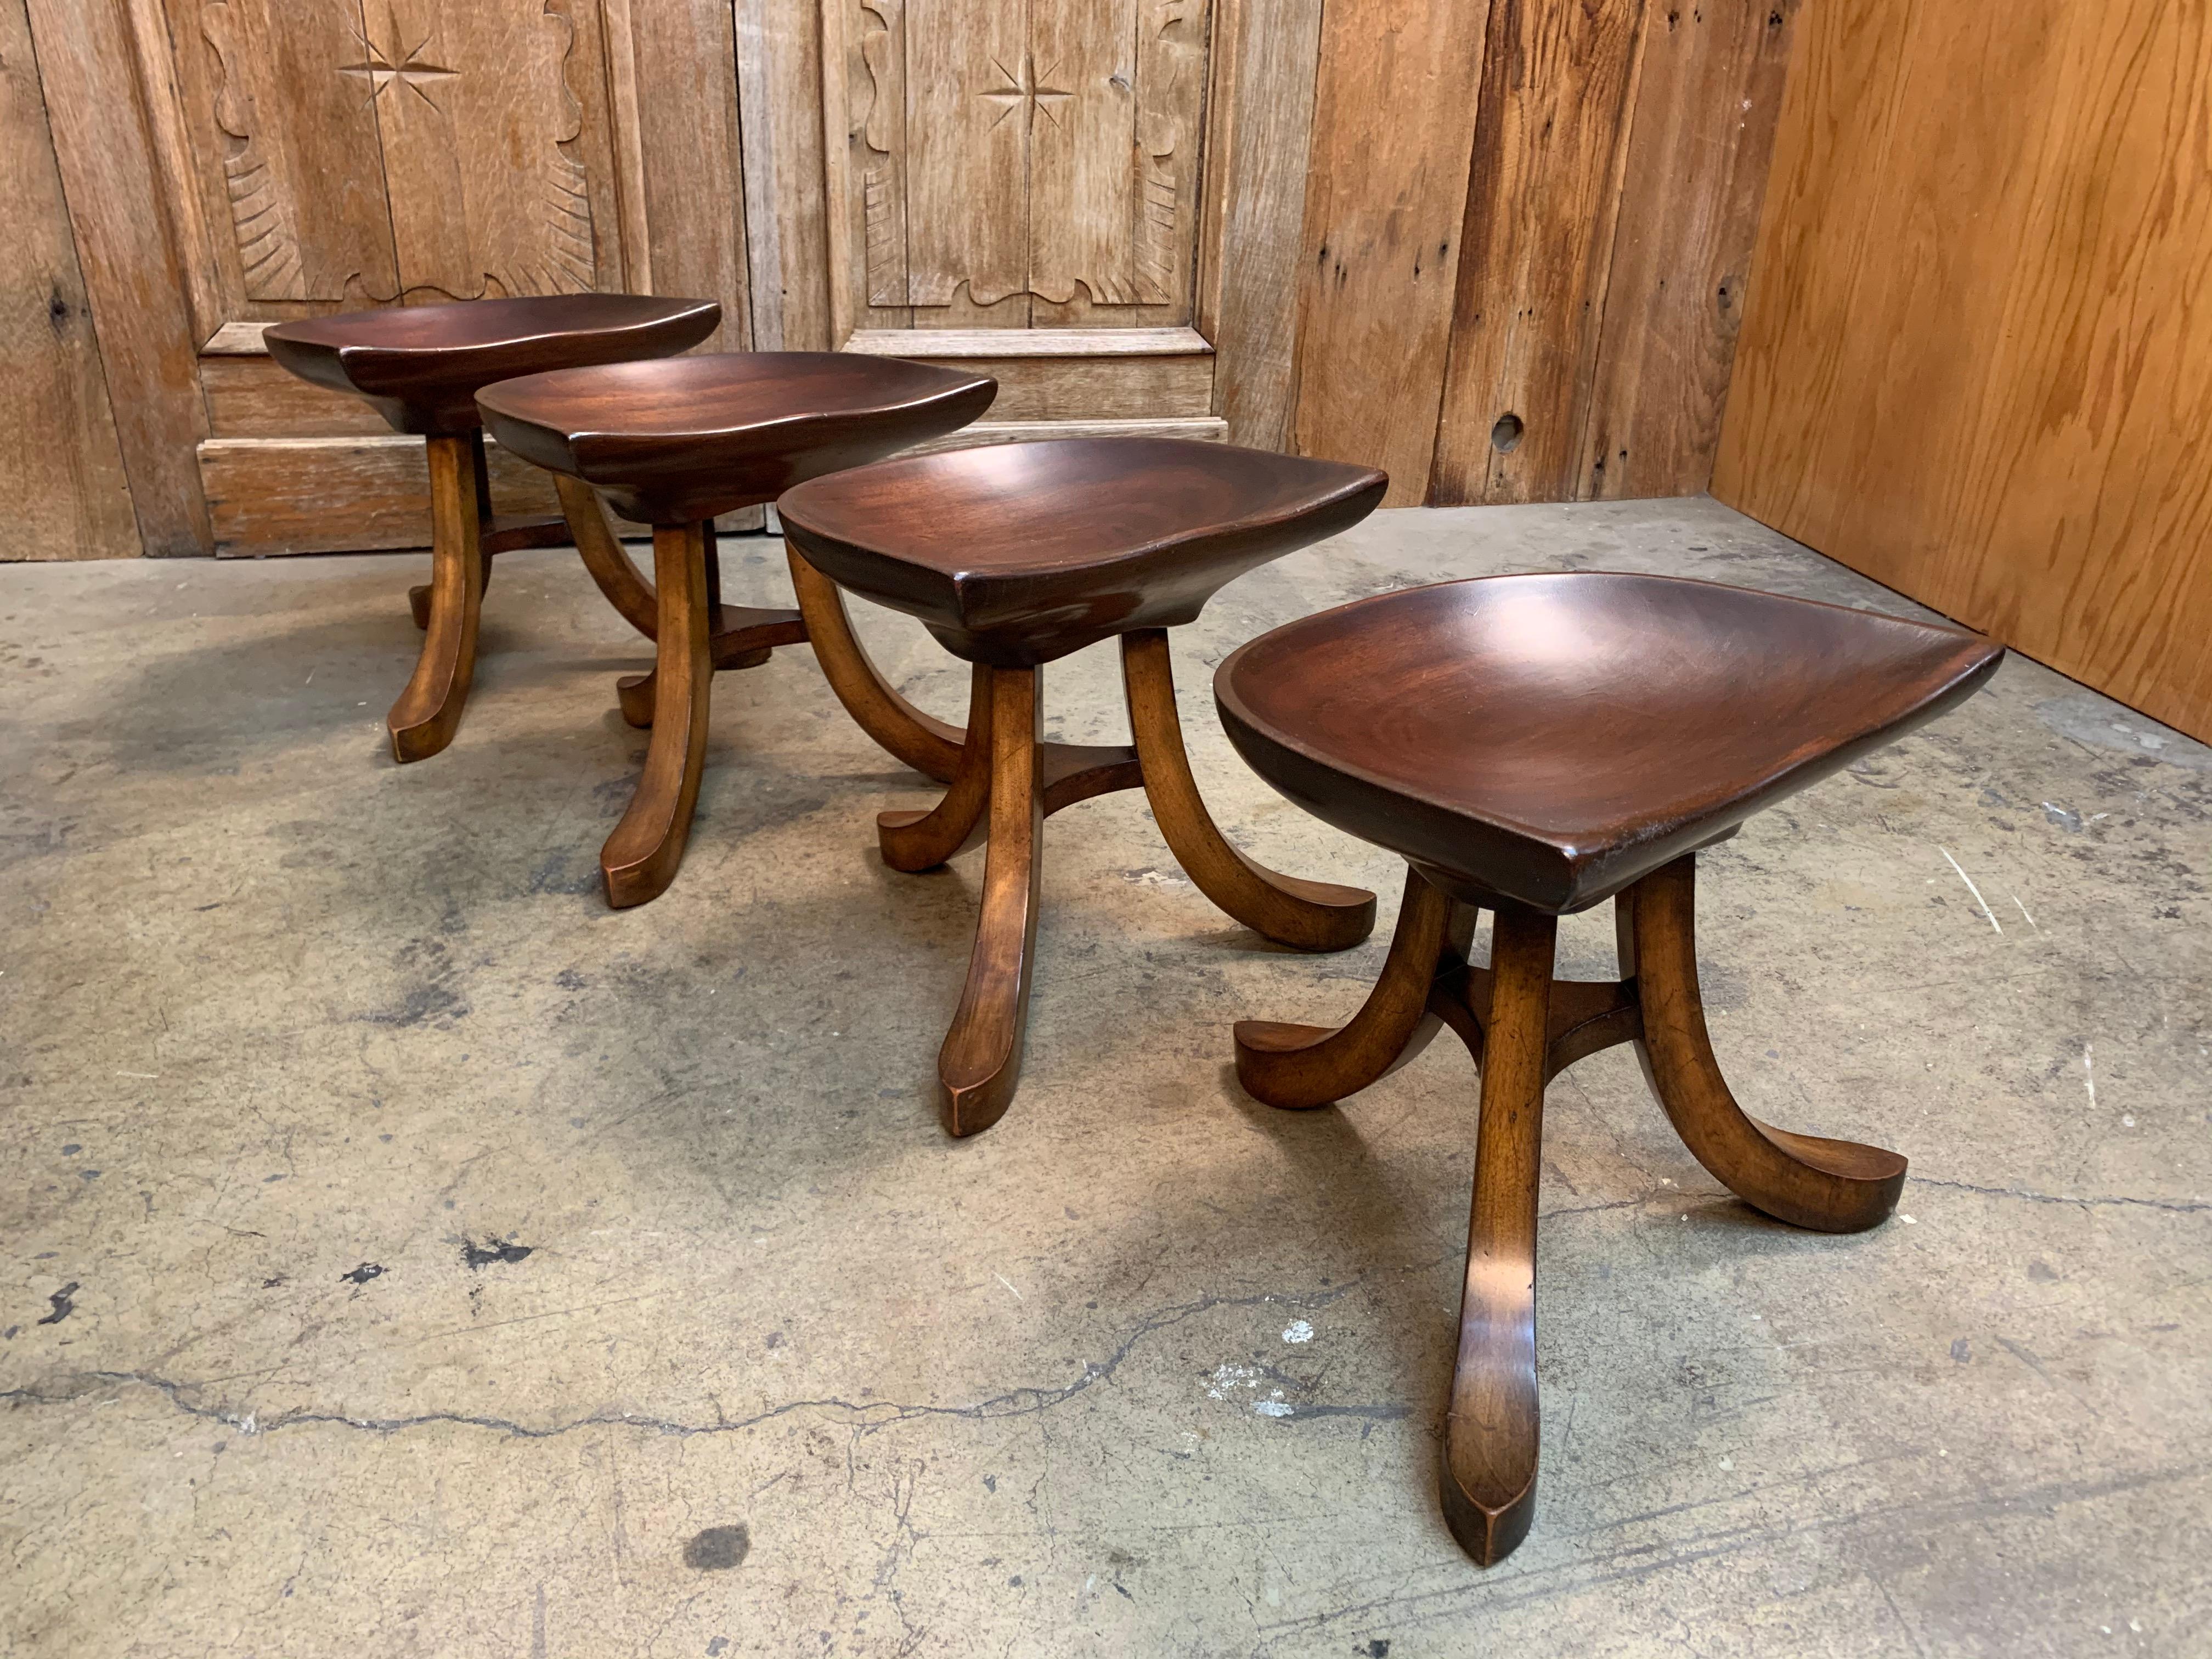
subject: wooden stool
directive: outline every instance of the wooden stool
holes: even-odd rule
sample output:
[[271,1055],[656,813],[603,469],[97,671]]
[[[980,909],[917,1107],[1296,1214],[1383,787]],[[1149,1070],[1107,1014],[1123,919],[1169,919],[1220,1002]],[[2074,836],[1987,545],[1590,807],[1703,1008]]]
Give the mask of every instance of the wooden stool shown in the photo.
[[[1390,953],[1365,1006],[1338,1030],[1251,1021],[1235,1027],[1237,1075],[1251,1095],[1279,1108],[1318,1108],[1358,1091],[1414,1057],[1443,1023],[1462,1036],[1483,1073],[1468,1258],[1441,1480],[1443,1515],[1463,1548],[1486,1565],[1511,1552],[1529,1528],[1539,1454],[1534,1277],[1544,1085],[1577,1059],[1634,1041],[1653,1090],[1691,1152],[1715,1177],[1760,1211],[1802,1227],[1842,1233],[1875,1226],[1894,1208],[1907,1164],[1889,1151],[1779,1130],[1746,1116],[1731,1097],[1709,1044],[1692,939],[1695,852],[1735,834],[1742,820],[1960,703],[1994,672],[2002,651],[1963,630],[1691,580],[1594,573],[1500,576],[1391,592],[1301,620],[1246,644],[1221,664],[1214,685],[1224,723],[1237,750],[1283,794],[1338,828],[1404,855],[1412,867]],[[1598,984],[1553,978],[1556,918],[1614,897],[1621,980]],[[1467,959],[1480,910],[1496,918],[1490,965]]]
[[[1352,526],[1374,508],[1388,481],[1376,471],[1201,442],[1133,438],[1066,440],[988,447],[895,461],[815,481],[783,496],[777,506],[793,550],[836,583],[919,618],[948,650],[974,664],[969,726],[928,734],[946,746],[921,757],[950,767],[949,791],[934,811],[879,815],[881,856],[896,870],[930,870],[987,835],[985,886],[965,990],[939,1056],[940,1117],[951,1134],[970,1134],[994,1124],[1011,1103],[1021,1066],[1033,964],[1043,817],[1081,799],[1142,786],[1164,837],[1195,885],[1231,915],[1274,940],[1306,950],[1342,950],[1366,938],[1373,926],[1373,894],[1275,874],[1243,858],[1212,823],[1190,773],[1176,712],[1165,629],[1195,619],[1208,598],[1237,575]],[[1134,746],[1090,747],[1041,741],[1041,665],[1119,635]],[[832,676],[854,716],[881,732],[884,712]]]
[[557,367],[666,356],[696,345],[718,326],[720,307],[710,302],[623,295],[573,294],[338,313],[276,325],[263,337],[275,362],[313,384],[366,399],[398,432],[424,436],[431,483],[432,583],[410,591],[415,620],[428,633],[414,675],[388,716],[395,759],[404,763],[426,758],[448,746],[458,728],[472,679],[481,604],[494,554],[517,549],[575,544],[593,579],[617,609],[651,637],[653,598],[623,553],[601,507],[588,489],[562,488],[561,519],[495,519],[475,392],[489,383]]
[[[658,650],[654,672],[618,685],[625,718],[653,732],[637,792],[600,856],[610,903],[619,908],[647,902],[665,890],[679,867],[701,784],[713,670],[748,668],[767,661],[773,647],[806,641],[810,630],[800,611],[723,605],[712,518],[772,500],[790,486],[820,474],[857,465],[963,427],[986,410],[997,392],[993,379],[890,358],[840,353],[748,353],[705,356],[538,374],[485,388],[477,398],[486,425],[506,449],[600,492],[620,516],[653,526]],[[830,658],[873,677],[834,599],[823,611]]]

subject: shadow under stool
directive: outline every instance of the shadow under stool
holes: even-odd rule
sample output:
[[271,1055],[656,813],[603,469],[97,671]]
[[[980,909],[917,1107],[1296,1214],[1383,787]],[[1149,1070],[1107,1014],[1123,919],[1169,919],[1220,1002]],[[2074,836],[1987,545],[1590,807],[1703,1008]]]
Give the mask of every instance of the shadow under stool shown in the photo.
[[720,310],[714,302],[592,293],[499,299],[339,313],[273,325],[263,337],[274,362],[310,383],[367,400],[396,431],[425,438],[430,480],[432,582],[410,590],[410,607],[426,637],[414,674],[386,719],[396,760],[405,763],[440,753],[456,734],[473,678],[481,605],[495,553],[574,543],[605,597],[648,638],[653,632],[653,596],[623,556],[603,508],[588,489],[562,483],[561,518],[495,518],[475,392],[488,384],[554,368],[671,356],[702,342],[720,324]]
[[618,684],[624,718],[653,731],[643,772],[631,802],[600,854],[609,903],[620,908],[647,902],[665,890],[679,868],[702,781],[713,672],[764,664],[774,647],[809,641],[842,672],[864,676],[884,691],[885,719],[910,709],[875,678],[835,596],[802,589],[802,611],[725,605],[712,519],[771,500],[800,481],[860,465],[961,428],[983,413],[997,392],[993,379],[896,359],[842,353],[738,353],[551,371],[489,386],[477,398],[486,425],[503,447],[589,493],[598,490],[620,517],[653,526],[656,659],[653,673]]
[[[972,664],[970,712],[965,732],[933,724],[914,748],[951,786],[934,810],[880,814],[878,839],[884,862],[904,872],[934,869],[979,838],[988,842],[984,889],[964,993],[939,1057],[940,1120],[955,1136],[987,1129],[1011,1104],[1021,1067],[1034,963],[1043,818],[1066,806],[1109,792],[1143,787],[1164,837],[1197,888],[1232,917],[1270,939],[1303,950],[1336,951],[1358,944],[1373,929],[1375,896],[1360,890],[1279,875],[1248,860],[1218,833],[1193,781],[1176,711],[1166,629],[1194,620],[1214,592],[1240,574],[1358,523],[1377,504],[1388,481],[1375,470],[1191,441],[1100,437],[1013,444],[895,460],[802,484],[777,504],[795,558],[842,586],[919,618],[945,648]],[[1084,647],[1119,636],[1133,745],[1083,746],[1042,739],[1041,667]],[[867,686],[831,678],[862,724],[885,726]]]
[[[1465,1551],[1488,1565],[1519,1545],[1533,1516],[1539,1448],[1534,1277],[1543,1094],[1550,1079],[1581,1058],[1632,1041],[1668,1118],[1701,1164],[1740,1197],[1771,1217],[1809,1229],[1844,1233],[1877,1225],[1896,1206],[1907,1163],[1887,1150],[1780,1130],[1747,1116],[1732,1097],[1711,1050],[1700,998],[1693,935],[1696,853],[1734,835],[1743,820],[1960,703],[1995,672],[2002,650],[1959,629],[1690,580],[1624,574],[1493,576],[1387,593],[1290,623],[1240,647],[1217,671],[1216,700],[1231,743],[1270,785],[1321,819],[1407,860],[1406,893],[1389,956],[1366,1004],[1340,1029],[1248,1021],[1235,1028],[1237,1073],[1249,1094],[1278,1108],[1319,1108],[1359,1091],[1413,1058],[1443,1024],[1462,1036],[1482,1073],[1466,1282],[1440,1478],[1443,1516]],[[1613,899],[1620,980],[1588,983],[1553,978],[1557,918]],[[1489,965],[1468,960],[1480,911],[1495,918]]]

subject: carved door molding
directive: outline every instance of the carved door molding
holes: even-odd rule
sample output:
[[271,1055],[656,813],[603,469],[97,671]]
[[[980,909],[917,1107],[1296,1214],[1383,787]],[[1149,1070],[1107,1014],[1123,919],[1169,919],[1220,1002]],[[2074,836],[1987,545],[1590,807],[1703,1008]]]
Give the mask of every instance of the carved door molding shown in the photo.
[[845,140],[830,147],[831,201],[860,258],[839,276],[848,328],[1163,327],[1190,323],[1209,15],[1206,0],[828,0],[824,39],[842,39],[846,51],[825,54],[825,113]]

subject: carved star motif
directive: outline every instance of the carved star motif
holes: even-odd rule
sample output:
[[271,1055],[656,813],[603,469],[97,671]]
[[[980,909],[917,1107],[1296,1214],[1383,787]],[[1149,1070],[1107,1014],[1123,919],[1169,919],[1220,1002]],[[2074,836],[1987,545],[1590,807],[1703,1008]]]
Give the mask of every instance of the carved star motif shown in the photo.
[[1050,68],[1042,76],[1036,72],[1032,54],[1025,52],[1021,60],[1021,72],[1018,76],[994,58],[993,66],[1007,84],[980,94],[983,99],[1003,106],[1000,115],[993,124],[994,128],[1018,109],[1023,112],[1026,128],[1033,128],[1035,117],[1041,108],[1055,126],[1061,125],[1054,106],[1074,97],[1072,92],[1046,85],[1054,72]]
[[427,83],[456,76],[460,72],[423,61],[422,56],[429,41],[428,36],[394,63],[387,53],[366,36],[358,36],[368,57],[360,64],[341,66],[339,73],[367,80],[371,83],[368,103],[381,96],[388,87],[397,84],[412,91],[434,108],[438,107],[425,89]]

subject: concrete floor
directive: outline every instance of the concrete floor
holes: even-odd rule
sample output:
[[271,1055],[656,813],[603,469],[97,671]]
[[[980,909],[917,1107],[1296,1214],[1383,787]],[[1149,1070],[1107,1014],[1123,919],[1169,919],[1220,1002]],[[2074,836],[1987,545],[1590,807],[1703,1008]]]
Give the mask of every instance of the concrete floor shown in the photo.
[[[842,719],[803,648],[720,681],[700,823],[675,890],[643,910],[609,913],[594,866],[642,754],[611,685],[645,658],[565,552],[502,559],[470,720],[445,756],[395,769],[380,725],[416,647],[403,597],[420,556],[0,568],[0,1147],[3,1650],[15,1656],[1452,1655],[2004,1656],[2212,1653],[2212,752],[2020,659],[1953,717],[1761,817],[1709,860],[1701,940],[1718,1048],[1747,1109],[1787,1126],[1894,1145],[1913,1160],[1899,1218],[1857,1238],[1793,1232],[1729,1200],[1674,1140],[1626,1049],[1583,1061],[1552,1088],[1540,1275],[1546,1449],[1536,1529],[1507,1564],[1478,1571],[1452,1546],[1432,1497],[1475,1127],[1474,1073],[1450,1040],[1337,1111],[1278,1115],[1243,1097],[1226,1061],[1234,1018],[1340,1018],[1376,970],[1401,885],[1391,859],[1310,823],[1245,773],[1218,732],[1205,668],[1261,629],[1353,595],[1452,575],[1561,566],[1669,571],[1884,608],[1903,602],[1715,504],[1698,501],[1381,514],[1345,538],[1242,580],[1175,641],[1194,760],[1224,826],[1272,865],[1384,894],[1376,940],[1321,960],[1260,946],[1180,878],[1138,796],[1087,803],[1052,822],[1029,1069],[1011,1115],[973,1142],[944,1139],[932,1108],[933,1056],[958,993],[981,858],[914,878],[874,858],[872,813],[930,796]],[[1059,735],[1103,739],[1122,726],[1110,654],[1092,650],[1047,675]],[[966,675],[903,618],[868,614],[882,661],[925,704],[957,714]],[[727,550],[733,600],[783,592],[776,545]],[[1603,912],[1568,923],[1569,971],[1613,972]]]

